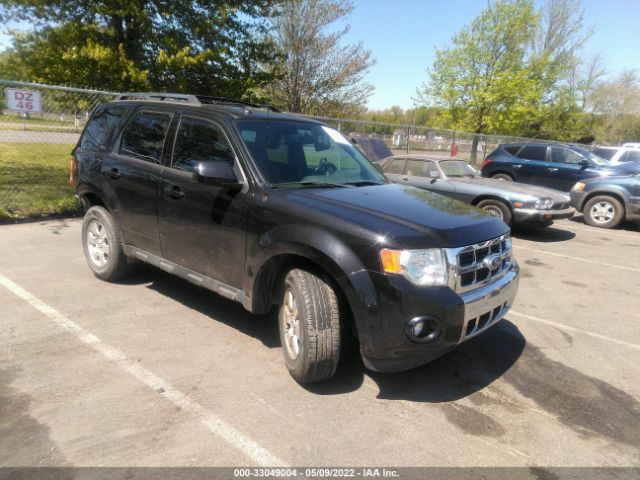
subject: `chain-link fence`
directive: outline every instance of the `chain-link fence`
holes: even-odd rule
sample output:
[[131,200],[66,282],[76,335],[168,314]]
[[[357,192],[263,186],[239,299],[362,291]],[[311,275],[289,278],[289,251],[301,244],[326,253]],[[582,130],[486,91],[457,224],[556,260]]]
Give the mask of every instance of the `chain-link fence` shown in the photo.
[[[112,100],[118,93],[0,80],[0,87],[6,95],[0,96],[0,221],[43,214],[66,213],[76,210],[78,206],[68,182],[69,174],[69,156],[93,108],[100,103]],[[358,120],[312,117],[333,126],[345,134],[356,138],[365,136],[382,140],[393,154],[425,154],[441,156],[454,156],[477,165],[500,143],[527,142],[531,139],[502,136],[476,135],[470,133],[412,125],[399,125]],[[473,158],[474,143],[477,154]]]
[[[440,157],[456,157],[477,167],[499,144],[536,142],[541,143],[555,143],[551,140],[544,140],[510,136],[477,134],[446,129],[441,129],[407,124],[403,125],[350,119],[338,119],[314,116],[310,117],[323,122],[332,126],[351,138],[367,137],[382,140],[388,147],[392,154],[398,155],[403,154],[426,155]],[[580,145],[585,148],[590,148],[585,145]]]
[[0,221],[10,219],[44,214],[65,213],[77,210],[77,205],[68,182],[69,176],[69,156],[92,110],[97,104],[114,99],[114,93],[0,80],[1,95],[0,100]]

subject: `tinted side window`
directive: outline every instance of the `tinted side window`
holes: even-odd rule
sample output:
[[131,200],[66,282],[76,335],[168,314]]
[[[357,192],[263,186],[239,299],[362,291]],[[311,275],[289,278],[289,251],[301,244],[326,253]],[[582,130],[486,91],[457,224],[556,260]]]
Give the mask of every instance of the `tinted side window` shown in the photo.
[[173,155],[173,168],[188,172],[192,172],[198,163],[208,161],[222,161],[233,162],[234,158],[233,152],[221,128],[214,124],[208,121],[189,117],[185,117],[181,120],[177,135]]
[[150,112],[139,112],[127,127],[123,134],[119,154],[130,156],[154,163],[160,163],[167,132],[171,121],[171,115],[169,114]]
[[432,162],[428,161],[412,160],[407,160],[407,175],[411,176],[426,177],[430,177],[432,170],[439,174],[437,167]]
[[640,161],[640,151],[629,151],[626,157],[625,161]]
[[97,151],[106,148],[108,142],[116,128],[119,126],[127,112],[126,108],[118,107],[99,107],[91,117],[83,132],[80,144],[80,148],[93,151]]
[[516,154],[521,147],[520,145],[507,145],[509,146],[504,146],[503,149],[509,153],[511,155],[516,155]]
[[545,161],[546,151],[547,146],[525,146],[517,155],[518,158],[529,160]]
[[561,163],[578,164],[584,159],[581,155],[566,148],[558,147],[551,147],[551,162]]
[[395,159],[386,165],[384,169],[385,173],[394,174],[402,174],[404,170],[405,159]]

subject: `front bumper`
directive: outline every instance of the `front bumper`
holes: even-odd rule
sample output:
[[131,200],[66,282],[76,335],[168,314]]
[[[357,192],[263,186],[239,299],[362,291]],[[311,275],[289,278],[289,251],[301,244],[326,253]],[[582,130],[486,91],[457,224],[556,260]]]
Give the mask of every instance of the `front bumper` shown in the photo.
[[[361,353],[365,365],[372,370],[389,372],[406,370],[426,363],[442,355],[461,343],[479,334],[494,325],[506,315],[512,305],[518,288],[519,268],[513,257],[511,265],[499,279],[475,290],[459,294],[447,287],[429,288],[415,286],[402,277],[372,272],[359,272],[355,275],[369,274],[379,299],[367,309],[365,322],[357,321],[361,342]],[[405,332],[405,326],[412,318],[425,317],[437,323],[440,329],[437,338],[427,343],[419,343],[409,338]]]
[[587,193],[583,190],[571,190],[570,192],[571,204],[576,210],[581,212],[583,207],[584,202],[584,198],[586,198]]
[[529,224],[534,225],[549,224],[555,220],[569,218],[575,214],[575,210],[572,206],[561,210],[540,210],[536,209],[514,208],[514,222],[517,224]]

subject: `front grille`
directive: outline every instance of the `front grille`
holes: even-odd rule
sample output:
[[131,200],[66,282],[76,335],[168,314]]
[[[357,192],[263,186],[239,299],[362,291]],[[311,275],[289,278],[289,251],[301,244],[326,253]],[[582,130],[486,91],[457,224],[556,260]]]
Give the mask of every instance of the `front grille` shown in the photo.
[[506,302],[479,316],[469,320],[466,326],[465,333],[465,337],[469,337],[474,335],[487,328],[505,315],[508,309],[508,303]]
[[455,279],[454,289],[460,292],[472,290],[497,279],[510,267],[511,261],[511,241],[509,235],[504,235],[497,238],[459,249],[456,256]]

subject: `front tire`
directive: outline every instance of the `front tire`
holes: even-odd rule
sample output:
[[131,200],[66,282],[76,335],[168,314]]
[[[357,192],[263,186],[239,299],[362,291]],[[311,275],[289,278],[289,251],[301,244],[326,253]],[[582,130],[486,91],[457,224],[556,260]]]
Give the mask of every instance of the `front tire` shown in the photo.
[[103,206],[92,206],[86,213],[83,220],[82,233],[83,248],[86,261],[96,277],[106,281],[113,281],[123,277],[130,272],[130,265],[122,250],[121,238],[115,222],[112,216]]
[[292,377],[299,383],[309,383],[331,378],[334,374],[338,364],[340,353],[340,317],[337,297],[332,287],[321,278],[305,270],[293,269],[285,276],[282,302],[279,313],[279,330],[285,363]]
[[486,212],[491,214],[500,219],[509,226],[511,226],[512,220],[512,216],[510,208],[504,203],[498,200],[487,199],[479,202],[476,206]]
[[614,228],[620,225],[624,218],[625,214],[624,207],[620,201],[613,197],[606,195],[600,195],[589,200],[584,207],[583,212],[586,223],[592,226],[603,228]]

